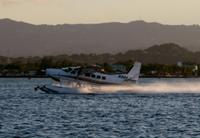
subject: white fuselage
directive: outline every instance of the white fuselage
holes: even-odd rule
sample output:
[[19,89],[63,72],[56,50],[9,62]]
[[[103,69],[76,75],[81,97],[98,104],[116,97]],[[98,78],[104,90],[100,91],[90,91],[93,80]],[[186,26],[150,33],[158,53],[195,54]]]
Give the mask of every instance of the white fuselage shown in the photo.
[[127,78],[126,74],[121,74],[113,75],[96,72],[90,73],[82,73],[78,75],[78,70],[73,70],[69,72],[65,72],[64,70],[58,69],[48,69],[47,72],[48,75],[62,80],[72,80],[70,81],[78,80],[87,82],[91,83],[104,84],[120,84],[124,82]]
[[132,68],[128,73],[129,74],[107,74],[99,72],[88,70],[83,71],[80,67],[71,67],[60,69],[47,69],[46,72],[47,75],[55,79],[60,80],[76,81],[78,81],[76,80],[90,83],[101,84],[122,84],[125,82],[134,82],[138,80],[140,72],[141,64],[141,63],[136,62]]

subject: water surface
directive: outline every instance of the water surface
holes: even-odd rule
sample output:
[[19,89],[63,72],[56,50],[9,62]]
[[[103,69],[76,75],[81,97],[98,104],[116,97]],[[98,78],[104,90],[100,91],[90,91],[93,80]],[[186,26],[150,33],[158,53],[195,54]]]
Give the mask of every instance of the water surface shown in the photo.
[[107,94],[95,94],[96,93],[90,94],[72,95],[74,94],[67,95],[59,94],[60,95],[50,94],[45,94],[41,92],[35,92],[33,88],[39,84],[49,84],[52,82],[48,79],[1,79],[0,80],[0,137],[29,137],[48,137],[52,138],[59,137],[100,137],[98,138],[107,137],[160,137],[200,137],[200,79],[141,79],[134,89],[118,88],[113,89],[118,91],[123,90],[131,91],[127,93],[115,93],[109,89]]

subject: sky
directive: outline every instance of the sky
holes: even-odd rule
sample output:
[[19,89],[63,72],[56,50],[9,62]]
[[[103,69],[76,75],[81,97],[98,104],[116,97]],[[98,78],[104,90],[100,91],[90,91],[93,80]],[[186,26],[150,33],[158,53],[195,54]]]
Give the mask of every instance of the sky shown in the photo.
[[0,19],[7,18],[19,21],[23,21],[35,24],[62,24],[67,23],[71,24],[84,23],[91,23],[114,22],[128,22],[138,20],[143,20],[149,22],[158,22],[164,24],[184,24],[188,25],[195,24],[200,24],[200,0],[0,0]]

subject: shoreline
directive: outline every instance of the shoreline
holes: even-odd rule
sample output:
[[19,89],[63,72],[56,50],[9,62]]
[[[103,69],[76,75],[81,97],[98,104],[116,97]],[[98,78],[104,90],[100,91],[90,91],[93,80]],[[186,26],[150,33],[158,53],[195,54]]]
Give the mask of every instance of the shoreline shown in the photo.
[[[200,76],[180,76],[182,77],[174,76],[142,76],[139,78],[200,78]],[[40,75],[36,76],[0,76],[0,78],[26,78],[30,79],[35,78],[49,78],[51,77]]]

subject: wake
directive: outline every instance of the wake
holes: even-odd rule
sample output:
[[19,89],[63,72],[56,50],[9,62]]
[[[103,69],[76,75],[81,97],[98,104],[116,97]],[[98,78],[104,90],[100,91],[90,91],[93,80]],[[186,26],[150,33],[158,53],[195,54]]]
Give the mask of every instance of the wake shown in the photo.
[[79,88],[80,92],[85,93],[200,93],[200,82],[165,82],[155,81],[157,82],[143,83],[129,85],[111,86],[102,86],[96,87],[86,86],[82,88]]

